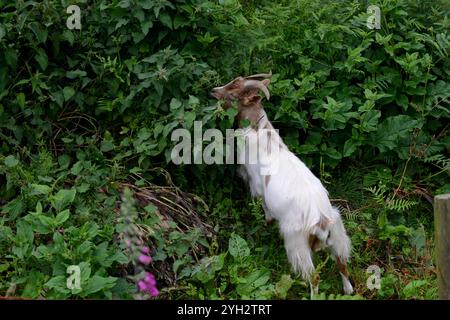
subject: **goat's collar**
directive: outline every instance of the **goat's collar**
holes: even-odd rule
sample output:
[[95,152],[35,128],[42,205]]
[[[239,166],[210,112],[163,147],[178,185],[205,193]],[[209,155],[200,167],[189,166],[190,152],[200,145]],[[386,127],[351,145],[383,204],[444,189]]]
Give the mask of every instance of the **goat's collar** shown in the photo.
[[[242,129],[246,132],[250,130],[254,130],[257,131],[261,129],[265,129],[271,128],[271,125],[268,123],[270,123],[265,112],[263,111],[259,116],[256,121],[251,121],[249,126],[244,128],[240,128]],[[248,118],[245,119],[249,120]]]
[[257,121],[255,125],[257,130],[260,128],[260,123],[262,119],[266,117],[265,113],[262,113],[262,115],[260,117]]

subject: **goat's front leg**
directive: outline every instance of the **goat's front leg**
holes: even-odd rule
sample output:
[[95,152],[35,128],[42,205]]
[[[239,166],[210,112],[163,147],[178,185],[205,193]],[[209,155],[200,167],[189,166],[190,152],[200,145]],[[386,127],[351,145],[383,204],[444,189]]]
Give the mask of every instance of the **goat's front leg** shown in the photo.
[[263,209],[265,213],[266,224],[269,225],[270,225],[274,223],[274,219],[271,214],[265,203],[264,198],[262,202]]
[[310,290],[310,298],[311,300],[315,298],[314,297],[318,295],[319,291],[319,284],[320,278],[319,274],[314,274],[316,275],[313,275],[312,279],[309,280]]

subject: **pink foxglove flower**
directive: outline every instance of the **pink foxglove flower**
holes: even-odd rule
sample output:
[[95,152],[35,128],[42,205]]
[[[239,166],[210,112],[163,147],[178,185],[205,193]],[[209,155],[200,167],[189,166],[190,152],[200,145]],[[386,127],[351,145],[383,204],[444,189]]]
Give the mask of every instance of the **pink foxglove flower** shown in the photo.
[[141,264],[147,265],[151,263],[152,261],[151,257],[147,255],[143,254],[139,256],[139,262],[143,263]]
[[144,279],[145,282],[152,286],[155,286],[156,285],[156,281],[154,275],[150,273],[147,273]]
[[155,287],[151,287],[149,290],[149,294],[154,297],[155,297],[159,295],[159,292],[157,288]]
[[143,292],[148,290],[148,286],[147,286],[146,282],[145,282],[142,280],[141,279],[138,283],[138,287],[140,292]]

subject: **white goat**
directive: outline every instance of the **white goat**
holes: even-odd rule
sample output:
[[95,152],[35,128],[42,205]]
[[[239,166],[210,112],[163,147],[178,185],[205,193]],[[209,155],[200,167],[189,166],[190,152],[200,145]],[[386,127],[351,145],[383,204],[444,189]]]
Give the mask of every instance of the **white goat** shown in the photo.
[[329,248],[333,257],[336,261],[342,279],[344,294],[353,294],[353,288],[348,278],[347,264],[351,251],[351,245],[350,240],[346,233],[339,211],[330,204],[328,193],[318,178],[308,169],[304,163],[289,150],[271,124],[261,104],[260,90],[269,100],[270,96],[268,89],[270,73],[237,78],[224,86],[213,88],[211,95],[217,99],[224,101],[224,108],[229,108],[233,103],[237,103],[238,113],[237,117],[241,128],[243,120],[249,121],[251,125],[242,131],[248,150],[258,150],[257,160],[253,163],[245,157],[246,153],[238,150],[238,163],[244,164],[239,168],[240,175],[248,182],[252,196],[261,198],[267,222],[273,219],[278,221],[288,258],[295,272],[300,273],[304,279],[309,281],[312,295],[318,292],[318,275],[315,275],[315,268],[311,257],[312,252],[325,248]]

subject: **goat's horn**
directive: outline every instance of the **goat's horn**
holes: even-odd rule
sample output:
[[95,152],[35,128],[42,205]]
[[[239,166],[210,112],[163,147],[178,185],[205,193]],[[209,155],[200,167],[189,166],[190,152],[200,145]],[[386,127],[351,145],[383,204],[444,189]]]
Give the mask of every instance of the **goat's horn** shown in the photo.
[[234,79],[228,83],[224,85],[219,87],[215,87],[213,90],[217,89],[221,89],[226,88],[232,84],[236,81],[238,80],[242,80],[244,78],[240,77],[238,77]]
[[245,85],[245,87],[254,87],[260,89],[265,95],[268,101],[270,98],[270,94],[267,87],[260,81],[256,80],[248,80]]
[[270,78],[272,76],[272,72],[271,71],[268,73],[264,73],[252,75],[245,77],[245,79],[261,79]]

